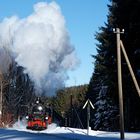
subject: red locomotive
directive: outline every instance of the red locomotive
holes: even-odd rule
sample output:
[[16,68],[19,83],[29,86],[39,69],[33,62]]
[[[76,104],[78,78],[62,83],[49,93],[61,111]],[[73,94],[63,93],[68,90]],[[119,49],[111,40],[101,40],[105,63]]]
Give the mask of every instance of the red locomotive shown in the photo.
[[38,98],[36,102],[34,105],[33,105],[28,116],[26,116],[27,122],[27,129],[36,130],[42,130],[47,129],[48,124],[51,124],[52,123],[51,108],[47,107],[49,108],[44,107],[40,102]]

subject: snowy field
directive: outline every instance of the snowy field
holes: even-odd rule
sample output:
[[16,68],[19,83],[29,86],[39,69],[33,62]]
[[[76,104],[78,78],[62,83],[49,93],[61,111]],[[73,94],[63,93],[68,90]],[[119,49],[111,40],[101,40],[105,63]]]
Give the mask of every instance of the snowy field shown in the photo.
[[[51,124],[48,129],[43,131],[36,131],[26,130],[26,128],[24,126],[20,127],[17,126],[19,125],[15,125],[14,128],[0,129],[0,140],[119,140],[120,138],[120,133],[118,132],[110,132],[96,131],[90,130],[89,135],[87,135],[87,131],[82,129],[78,129],[65,127],[59,127],[55,124]],[[140,133],[125,133],[126,140],[140,140]]]

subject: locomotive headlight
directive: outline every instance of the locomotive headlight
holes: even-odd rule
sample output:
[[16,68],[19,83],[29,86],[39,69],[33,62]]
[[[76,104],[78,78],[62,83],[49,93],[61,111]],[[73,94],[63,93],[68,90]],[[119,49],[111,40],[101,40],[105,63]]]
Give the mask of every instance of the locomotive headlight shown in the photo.
[[29,118],[29,116],[26,116],[27,121]]
[[38,108],[40,112],[43,108],[41,106],[38,107]]
[[37,99],[36,103],[39,104],[39,101]]
[[48,120],[48,117],[45,117],[46,120]]

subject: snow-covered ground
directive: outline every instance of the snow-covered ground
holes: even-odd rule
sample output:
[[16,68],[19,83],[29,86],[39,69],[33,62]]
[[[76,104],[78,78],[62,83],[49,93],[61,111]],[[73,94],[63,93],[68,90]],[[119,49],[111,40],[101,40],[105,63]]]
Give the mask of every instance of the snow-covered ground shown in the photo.
[[[79,129],[64,127],[59,127],[55,124],[50,125],[48,129],[43,131],[37,132],[39,131],[34,131],[28,130],[23,126],[16,124],[13,128],[1,129],[0,130],[0,140],[119,140],[120,138],[120,133],[118,132],[113,132],[95,131],[91,130],[89,131],[89,135],[87,135],[87,130]],[[126,140],[140,140],[140,133],[125,133]]]

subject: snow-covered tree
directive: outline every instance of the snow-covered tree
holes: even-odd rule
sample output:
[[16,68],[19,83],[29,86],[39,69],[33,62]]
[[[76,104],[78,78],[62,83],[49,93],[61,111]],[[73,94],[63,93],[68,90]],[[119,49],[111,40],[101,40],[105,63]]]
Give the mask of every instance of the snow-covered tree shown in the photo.
[[[96,106],[95,115],[94,115],[97,120],[95,120],[93,126],[99,126],[104,123],[106,124],[110,124],[109,121],[110,116],[104,115],[110,113],[110,106],[111,104],[113,110],[119,110],[115,108],[118,107],[118,97],[117,74],[117,65],[116,36],[113,32],[113,28],[119,27],[121,29],[125,29],[125,33],[120,35],[123,42],[134,71],[139,84],[140,78],[140,73],[139,75],[140,67],[140,41],[139,43],[140,35],[140,19],[138,15],[140,11],[140,0],[111,0],[111,4],[108,5],[109,9],[108,21],[105,23],[104,27],[100,27],[98,32],[95,36],[99,42],[97,45],[97,55],[93,56],[95,60],[95,67],[90,83],[89,88],[88,95],[94,102]],[[136,111],[136,108],[140,107],[140,99],[137,93],[125,61],[122,55],[122,72],[123,86],[124,106],[125,128],[128,131],[133,129],[136,130],[140,130],[140,115],[139,111]],[[105,95],[102,91],[102,87],[107,86],[108,88]],[[100,103],[103,109],[100,109],[99,105]],[[101,129],[109,129],[102,126]],[[112,123],[112,126],[110,128],[114,128]],[[115,121],[115,119],[112,117]],[[118,121],[119,123],[119,118]],[[118,129],[120,128],[115,128]]]
[[118,118],[118,109],[110,99],[107,94],[109,94],[108,90],[110,89],[106,86],[102,86],[102,87],[96,100],[96,101],[95,105],[96,109],[94,124],[94,129],[102,130],[106,130],[110,131],[115,130],[118,126],[118,122],[117,124]]

